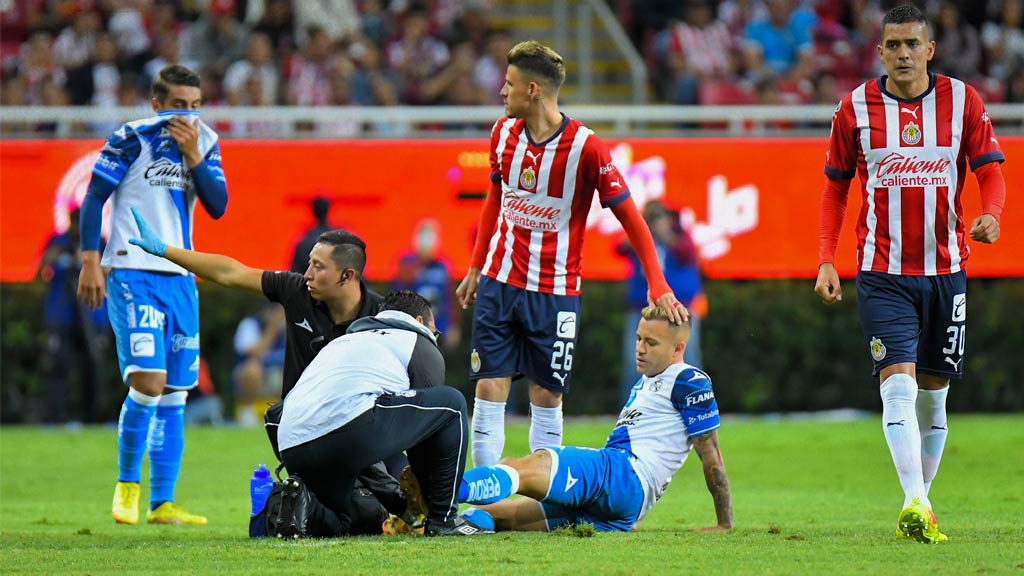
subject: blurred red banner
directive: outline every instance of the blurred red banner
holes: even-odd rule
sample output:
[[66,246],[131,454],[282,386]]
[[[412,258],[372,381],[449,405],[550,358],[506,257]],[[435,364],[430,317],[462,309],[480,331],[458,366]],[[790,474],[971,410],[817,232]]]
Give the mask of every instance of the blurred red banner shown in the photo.
[[[259,269],[286,269],[289,264],[293,245],[312,222],[309,201],[320,195],[332,200],[330,222],[359,234],[368,244],[367,278],[386,281],[394,275],[399,255],[411,249],[415,225],[424,218],[435,218],[441,225],[442,252],[453,267],[453,275],[460,279],[466,269],[482,198],[489,185],[487,140],[371,141],[263,141],[227,140],[221,143],[229,190],[228,211],[220,221],[213,221],[197,206],[194,244],[198,250],[223,253]],[[637,139],[608,142],[639,206],[654,198],[680,211],[700,247],[709,278],[814,278],[817,265],[818,212],[826,144],[825,139]],[[21,282],[33,279],[48,236],[67,227],[68,215],[84,195],[101,141],[5,141],[0,141],[0,282]],[[1000,241],[991,246],[971,242],[972,254],[967,266],[970,276],[1024,276],[1024,211],[1014,204],[1024,181],[1024,137],[1001,138],[1000,142],[1008,160],[1002,167],[1009,188]],[[594,206],[588,225],[583,268],[585,279],[624,279],[629,266],[613,249],[625,236],[611,212]],[[836,264],[844,276],[853,275],[855,258],[854,218],[861,206],[858,180],[854,180]],[[962,203],[968,223],[981,212],[976,180],[969,175]]]

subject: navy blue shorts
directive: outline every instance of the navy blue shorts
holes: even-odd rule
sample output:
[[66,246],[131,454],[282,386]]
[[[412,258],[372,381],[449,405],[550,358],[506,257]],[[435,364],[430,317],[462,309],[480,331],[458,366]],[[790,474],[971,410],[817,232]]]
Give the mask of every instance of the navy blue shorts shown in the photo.
[[579,321],[580,297],[538,293],[505,284],[483,275],[478,287],[472,326],[470,379],[474,380],[522,375],[543,387],[553,391],[564,393],[568,392]]
[[916,363],[917,371],[946,378],[958,379],[962,377],[966,330],[966,277],[963,271],[948,275],[928,276],[903,276],[861,271],[856,278],[860,317],[864,338],[874,363],[873,375],[877,376],[883,368],[898,363]]

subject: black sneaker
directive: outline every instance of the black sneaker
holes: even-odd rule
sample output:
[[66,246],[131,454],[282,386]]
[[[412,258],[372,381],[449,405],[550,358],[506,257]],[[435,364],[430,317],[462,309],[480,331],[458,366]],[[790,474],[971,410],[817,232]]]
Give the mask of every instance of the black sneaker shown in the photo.
[[485,529],[470,521],[460,516],[456,516],[453,521],[445,523],[432,521],[431,519],[427,519],[424,532],[427,537],[444,536],[468,536],[490,534],[495,534],[493,530]]
[[311,504],[311,499],[307,488],[298,476],[292,475],[283,481],[283,488],[281,498],[281,504],[276,519],[273,523],[273,532],[277,538],[294,539],[308,537],[307,526]]

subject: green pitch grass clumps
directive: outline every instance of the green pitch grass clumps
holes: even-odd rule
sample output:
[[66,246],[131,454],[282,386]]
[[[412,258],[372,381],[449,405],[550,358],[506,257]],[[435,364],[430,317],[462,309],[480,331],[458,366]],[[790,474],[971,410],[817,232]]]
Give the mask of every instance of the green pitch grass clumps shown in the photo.
[[[638,531],[626,534],[589,534],[585,528],[551,534],[503,534],[473,538],[380,537],[298,542],[250,541],[247,537],[249,478],[255,465],[274,461],[262,429],[190,428],[177,500],[194,512],[209,516],[209,527],[116,526],[109,514],[116,469],[116,431],[112,426],[77,430],[6,427],[0,430],[0,574],[304,574],[386,575],[409,574],[611,575],[652,574],[1011,574],[1024,576],[1024,457],[1024,416],[951,416],[947,450],[931,496],[948,543],[931,546],[894,540],[893,533],[902,498],[877,416],[846,422],[727,420],[719,432],[734,495],[736,529],[731,534],[694,534],[690,530],[714,524],[715,515],[695,453]],[[568,444],[600,446],[612,425],[611,418],[567,422],[565,438]],[[527,432],[524,424],[510,427],[506,455],[525,455]],[[142,500],[148,499],[148,485],[144,479]]]

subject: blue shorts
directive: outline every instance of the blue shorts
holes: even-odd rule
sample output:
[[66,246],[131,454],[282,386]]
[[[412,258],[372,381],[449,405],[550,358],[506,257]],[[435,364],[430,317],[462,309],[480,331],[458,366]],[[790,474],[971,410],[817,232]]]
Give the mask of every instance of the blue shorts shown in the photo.
[[584,523],[592,524],[596,530],[606,532],[631,530],[643,506],[644,492],[642,485],[631,464],[629,454],[620,450],[607,448],[598,449],[567,446],[559,448],[544,448],[552,457],[552,481],[548,494],[541,503],[549,531],[568,525]]
[[119,363],[122,379],[126,382],[132,372],[167,372],[166,387],[174,389],[190,389],[197,385],[199,364],[199,320],[197,288],[193,277],[124,269],[113,269],[107,279],[107,296],[110,322],[115,336]]
[[877,376],[883,368],[898,363],[915,362],[917,371],[946,378],[958,379],[962,377],[966,327],[966,277],[963,271],[948,275],[928,276],[903,276],[861,271],[856,276],[860,318],[865,341],[874,363],[873,375]]
[[580,296],[564,296],[534,292],[501,283],[488,277],[482,277],[478,288],[472,327],[470,376],[472,380],[522,375],[543,387],[561,393],[568,393],[579,320]]

